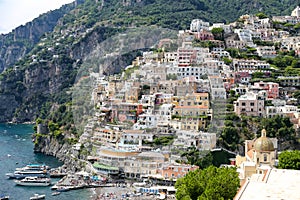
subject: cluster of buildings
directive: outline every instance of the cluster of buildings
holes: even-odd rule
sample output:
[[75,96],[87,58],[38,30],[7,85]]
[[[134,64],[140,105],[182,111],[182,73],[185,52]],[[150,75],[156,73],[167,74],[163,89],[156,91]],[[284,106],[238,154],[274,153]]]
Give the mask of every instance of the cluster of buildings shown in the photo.
[[[275,19],[260,19],[255,16],[241,16],[241,22],[227,25],[219,23],[211,25],[207,22],[197,19],[191,21],[190,30],[179,31],[178,38],[181,42],[176,50],[168,50],[167,46],[159,46],[162,51],[153,51],[145,52],[134,60],[131,65],[126,67],[121,75],[106,76],[98,75],[92,97],[96,113],[89,120],[79,141],[82,145],[87,141],[92,143],[96,150],[90,158],[94,163],[93,167],[98,172],[113,176],[121,174],[129,178],[136,178],[149,177],[168,180],[174,180],[199,167],[177,162],[182,160],[178,154],[178,150],[186,150],[192,146],[200,150],[211,150],[216,147],[217,135],[217,129],[213,129],[211,125],[223,128],[222,119],[226,114],[226,107],[229,91],[233,90],[238,97],[234,104],[234,111],[238,116],[243,115],[263,117],[271,117],[277,115],[289,117],[297,129],[299,124],[299,112],[298,107],[290,103],[292,99],[285,87],[297,87],[300,82],[300,77],[278,77],[279,82],[269,82],[259,81],[251,84],[252,73],[259,72],[269,76],[274,70],[265,60],[231,58],[226,48],[244,49],[250,47],[256,49],[256,54],[262,58],[272,58],[276,56],[275,46],[257,46],[252,40],[279,42],[282,49],[295,50],[296,54],[300,54],[295,38],[289,36],[289,32],[272,28],[272,24]],[[259,164],[266,163],[274,165],[276,142],[269,141],[260,143],[258,138],[255,143],[246,145],[246,157],[251,163],[246,162],[241,166],[253,172],[258,170],[262,173],[266,173],[263,168],[256,168]],[[216,40],[211,31],[215,28],[222,28],[225,40]],[[213,44],[210,48],[197,45],[194,41],[203,42],[208,41]],[[298,13],[293,11],[291,18],[300,19]],[[169,39],[163,42],[177,44],[177,42]],[[244,170],[241,176],[244,180],[248,172]],[[267,145],[268,150],[260,149],[260,145]],[[232,62],[225,62],[225,57]],[[262,140],[266,138],[263,131]]]

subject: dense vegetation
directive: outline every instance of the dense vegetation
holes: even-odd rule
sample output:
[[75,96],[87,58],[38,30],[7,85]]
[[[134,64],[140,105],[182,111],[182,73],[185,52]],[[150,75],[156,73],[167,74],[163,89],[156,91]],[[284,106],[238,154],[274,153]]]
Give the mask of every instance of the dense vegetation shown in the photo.
[[203,170],[198,170],[189,172],[185,177],[181,178],[176,181],[175,188],[177,189],[176,194],[176,199],[181,200],[208,200],[229,199],[233,199],[240,185],[240,181],[238,175],[235,168],[219,168],[211,166]]
[[222,132],[218,141],[219,145],[229,150],[234,151],[243,151],[244,145],[244,141],[252,139],[255,137],[260,137],[262,128],[265,128],[267,132],[267,136],[272,138],[276,137],[281,145],[280,150],[291,147],[290,145],[296,143],[296,138],[295,131],[293,125],[288,117],[281,117],[277,115],[271,118],[264,118],[243,116],[239,117],[234,114],[229,114],[225,123],[225,127]]
[[291,169],[300,170],[300,152],[299,150],[296,150],[292,151],[284,151],[279,154],[279,161],[278,168],[285,169]]
[[187,0],[183,1],[175,0],[143,0],[137,3],[133,1],[117,1],[115,0],[107,1],[102,5],[101,1],[87,0],[83,4],[79,6],[77,11],[72,12],[63,18],[63,26],[56,28],[61,29],[71,26],[81,26],[83,25],[90,28],[96,24],[107,25],[121,27],[148,25],[153,25],[153,24],[173,29],[184,29],[188,28],[191,20],[196,18],[200,18],[210,22],[223,22],[228,23],[237,20],[238,17],[245,14],[255,14],[260,12],[264,12],[268,15],[279,15],[283,14],[288,15],[297,4],[298,3],[290,0],[284,0],[279,2],[274,0],[262,1],[257,1],[253,2],[244,0],[215,1],[203,0]]

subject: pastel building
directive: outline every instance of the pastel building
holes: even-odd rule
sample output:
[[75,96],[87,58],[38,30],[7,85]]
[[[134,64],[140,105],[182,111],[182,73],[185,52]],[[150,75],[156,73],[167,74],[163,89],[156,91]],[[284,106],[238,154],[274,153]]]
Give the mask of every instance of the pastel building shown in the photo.
[[267,98],[271,99],[275,99],[279,97],[279,85],[278,83],[270,82],[265,82],[261,81],[259,82],[255,82],[252,88],[251,86],[252,91],[253,90],[265,90],[267,94]]
[[247,92],[247,93],[239,97],[234,103],[234,111],[238,116],[242,115],[253,116],[259,116],[261,117],[265,115],[264,103],[265,99],[264,95],[261,93]]
[[199,169],[199,167],[194,165],[184,164],[182,164],[176,163],[172,164],[167,163],[163,165],[162,168],[158,169],[157,172],[158,170],[157,174],[161,175],[164,179],[171,179],[175,180],[178,178],[184,177],[188,172],[193,171]]
[[267,170],[274,167],[275,166],[275,162],[277,150],[277,139],[275,138],[268,138],[266,135],[266,131],[264,128],[261,132],[261,137],[258,138],[253,140],[246,140],[245,143],[245,156],[243,160],[241,156],[237,156],[236,160],[237,160],[236,164],[238,167],[237,171],[238,170],[240,177],[241,181],[245,180],[250,177],[254,174],[262,174],[266,173],[266,169]]

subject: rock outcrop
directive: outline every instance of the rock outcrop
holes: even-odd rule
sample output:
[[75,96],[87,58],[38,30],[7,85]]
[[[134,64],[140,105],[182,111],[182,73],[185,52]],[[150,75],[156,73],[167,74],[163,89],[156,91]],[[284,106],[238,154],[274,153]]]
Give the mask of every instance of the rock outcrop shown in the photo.
[[75,172],[81,170],[82,161],[77,157],[79,157],[79,153],[78,151],[73,149],[71,145],[65,142],[63,142],[58,139],[54,138],[49,135],[47,136],[40,137],[36,138],[33,138],[34,142],[37,138],[38,141],[35,142],[34,152],[37,152],[56,157],[57,158],[63,162],[68,171]]
[[[24,57],[28,52],[30,52],[44,34],[48,32],[52,32],[54,28],[57,24],[60,18],[74,8],[78,4],[73,3],[63,6],[59,9],[54,10],[41,15],[32,21],[18,27],[11,32],[7,34],[0,34],[0,73],[7,68],[14,65],[18,61]],[[80,0],[79,3],[83,3]]]

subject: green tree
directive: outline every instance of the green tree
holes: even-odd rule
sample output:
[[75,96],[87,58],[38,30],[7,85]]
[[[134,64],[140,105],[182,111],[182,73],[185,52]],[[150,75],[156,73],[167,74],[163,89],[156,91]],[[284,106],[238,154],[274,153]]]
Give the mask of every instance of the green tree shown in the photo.
[[269,17],[265,14],[261,12],[259,13],[257,13],[256,16],[260,19],[268,18]]
[[233,199],[240,185],[240,181],[238,177],[238,173],[237,173],[235,168],[219,168],[211,166],[203,170],[199,170],[189,172],[184,178],[180,178],[176,181],[175,188],[177,189],[176,194],[176,199],[181,200],[208,200],[229,199]]
[[215,39],[218,40],[224,40],[224,29],[222,28],[213,28],[211,31],[214,36]]
[[293,125],[288,117],[281,117],[278,115],[275,116],[271,118],[262,118],[260,122],[259,130],[258,135],[260,135],[260,133],[261,129],[265,128],[267,132],[267,136],[270,137],[276,137],[280,142],[289,141],[294,141],[295,139],[295,131],[293,127]]
[[226,57],[222,58],[222,59],[226,65],[230,65],[232,62],[232,60]]
[[252,74],[252,79],[255,79],[262,78],[266,75],[262,72],[255,72],[253,73]]
[[278,168],[285,169],[291,169],[300,170],[300,152],[299,150],[296,150],[292,151],[284,151],[279,154],[279,161]]

